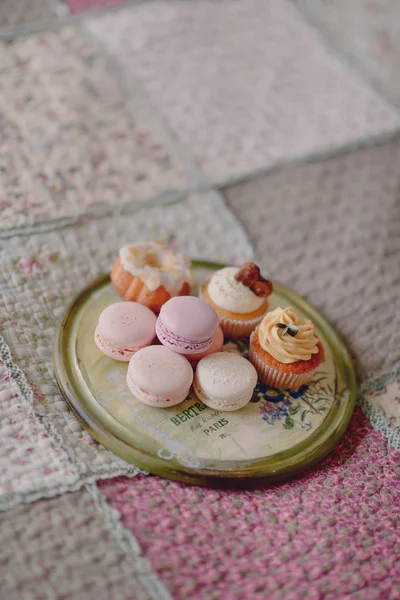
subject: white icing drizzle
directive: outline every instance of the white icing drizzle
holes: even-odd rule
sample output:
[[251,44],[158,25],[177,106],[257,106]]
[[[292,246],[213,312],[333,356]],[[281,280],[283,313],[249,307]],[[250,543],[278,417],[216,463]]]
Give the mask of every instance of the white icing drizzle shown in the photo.
[[165,245],[155,242],[143,242],[135,244],[123,246],[119,252],[121,263],[125,270],[135,276],[137,276],[143,281],[150,291],[155,291],[158,287],[163,286],[171,296],[177,295],[185,282],[191,283],[190,261],[182,254],[173,250]]

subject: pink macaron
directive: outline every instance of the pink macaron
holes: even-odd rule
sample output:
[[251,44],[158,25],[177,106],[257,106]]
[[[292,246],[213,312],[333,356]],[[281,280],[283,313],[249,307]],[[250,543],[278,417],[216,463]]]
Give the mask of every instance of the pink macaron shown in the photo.
[[139,350],[151,344],[155,337],[155,327],[157,318],[151,310],[141,304],[134,302],[120,302],[108,306],[100,315],[94,338],[97,346],[105,355],[116,360],[123,361],[129,361],[134,354]]
[[170,350],[162,345],[150,346],[138,351],[132,358],[129,363],[127,375],[127,385],[136,399],[150,406],[163,408],[173,406],[185,400],[189,392],[193,379],[193,371],[191,365],[185,357]]
[[192,367],[196,367],[199,361],[206,356],[221,351],[223,347],[224,341],[224,337],[223,332],[220,326],[218,326],[211,345],[206,351],[195,354],[189,354],[184,356],[189,360],[190,364],[191,362]]
[[186,355],[198,354],[207,351],[212,345],[217,328],[219,324],[219,317],[215,310],[206,302],[198,297],[189,296],[173,297],[163,305],[159,314],[156,325],[156,331],[158,338],[163,345],[175,352]]

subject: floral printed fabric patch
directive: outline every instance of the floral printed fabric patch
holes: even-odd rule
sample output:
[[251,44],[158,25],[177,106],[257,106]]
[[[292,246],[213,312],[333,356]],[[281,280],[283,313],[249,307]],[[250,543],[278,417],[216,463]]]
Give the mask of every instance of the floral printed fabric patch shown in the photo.
[[392,370],[382,374],[362,384],[358,394],[358,400],[364,413],[369,419],[374,428],[380,431],[397,450],[400,451],[400,365]]
[[[46,490],[53,489],[53,495],[79,480],[79,472],[70,460],[67,452],[52,436],[44,424],[34,415],[33,396],[37,394],[43,399],[42,393],[35,386],[32,390],[27,384],[24,375],[12,361],[11,353],[0,336],[0,395],[1,413],[0,426],[1,430],[0,443],[0,509],[11,506],[17,502],[30,500],[47,494]],[[18,326],[17,322],[13,320],[13,326]]]
[[[158,239],[177,244],[188,256],[231,261],[234,257],[251,258],[251,250],[243,230],[217,194],[192,195],[192,198],[177,204],[150,208],[118,216],[88,220],[84,223],[48,233],[37,234],[26,237],[17,236],[10,238],[0,251],[0,279],[5,282],[2,289],[1,328],[6,341],[11,348],[14,360],[24,372],[32,391],[31,410],[50,426],[55,439],[59,437],[72,458],[82,481],[95,478],[137,472],[135,468],[96,443],[71,414],[59,392],[53,373],[53,343],[59,320],[69,303],[90,283],[109,270],[122,244],[141,239]],[[14,484],[19,485],[16,477]]]
[[391,427],[400,428],[400,377],[398,380],[384,385],[378,389],[367,394],[368,402],[377,407],[383,413]]
[[151,131],[146,120],[133,111],[114,77],[108,72],[104,62],[71,28],[19,39],[9,44],[0,44],[0,74],[3,92],[0,96],[0,230],[24,226],[128,203],[140,203],[166,193],[176,195],[187,187],[188,182],[184,170],[170,154],[162,139]]

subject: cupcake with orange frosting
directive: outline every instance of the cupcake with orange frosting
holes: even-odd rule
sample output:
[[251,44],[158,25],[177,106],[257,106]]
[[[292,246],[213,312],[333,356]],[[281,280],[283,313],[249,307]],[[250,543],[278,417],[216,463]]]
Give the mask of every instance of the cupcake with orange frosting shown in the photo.
[[261,276],[259,267],[253,263],[248,262],[241,267],[227,267],[216,271],[208,281],[201,287],[201,295],[216,311],[220,318],[220,324],[225,336],[231,339],[238,339],[248,336],[261,321],[268,309],[268,299],[273,289],[272,283]]
[[324,348],[315,333],[315,329],[312,322],[299,316],[292,307],[282,308],[278,307],[266,315],[258,327],[252,334],[250,340],[250,360],[257,370],[260,381],[275,388],[296,390],[303,385],[311,381],[315,371],[320,365],[324,357]]
[[126,301],[136,301],[146,306],[155,312],[159,312],[163,304],[172,297],[190,294],[191,276],[190,261],[182,254],[158,242],[152,241],[126,245],[119,250],[119,256],[112,267],[111,280],[118,295]]

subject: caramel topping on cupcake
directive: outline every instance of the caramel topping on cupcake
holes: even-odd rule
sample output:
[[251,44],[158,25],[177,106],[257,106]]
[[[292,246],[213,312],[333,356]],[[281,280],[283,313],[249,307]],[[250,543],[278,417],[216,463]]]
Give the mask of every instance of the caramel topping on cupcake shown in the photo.
[[272,282],[262,277],[258,266],[252,262],[246,262],[239,270],[235,277],[235,279],[247,287],[258,296],[266,298],[271,295],[273,288]]

